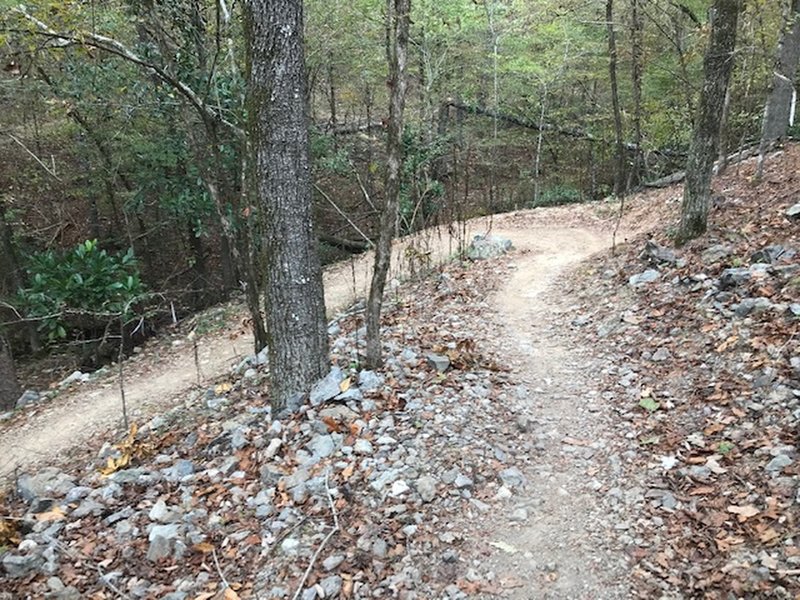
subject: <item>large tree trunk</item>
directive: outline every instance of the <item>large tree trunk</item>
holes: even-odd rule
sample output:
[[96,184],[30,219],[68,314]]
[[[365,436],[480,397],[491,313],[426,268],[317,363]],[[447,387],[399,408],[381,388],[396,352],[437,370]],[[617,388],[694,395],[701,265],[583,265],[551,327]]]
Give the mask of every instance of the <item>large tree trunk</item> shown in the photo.
[[719,144],[721,117],[733,65],[738,21],[742,6],[741,0],[716,0],[712,9],[712,24],[710,41],[704,57],[704,83],[686,170],[686,177],[681,219],[676,241],[680,244],[697,237],[706,231],[713,168],[717,155]]
[[411,0],[387,0],[387,58],[389,66],[390,103],[387,142],[387,155],[388,159],[385,189],[385,203],[381,214],[379,238],[375,253],[375,261],[367,308],[366,364],[372,369],[381,365],[380,319],[384,289],[391,258],[391,248],[397,224],[403,156],[402,137],[406,90],[406,68],[410,21]]
[[617,57],[616,36],[613,19],[613,0],[606,0],[606,16],[608,35],[609,69],[615,138],[614,179],[614,195],[618,197],[625,192],[625,155],[622,126],[622,119],[619,98],[617,74]]
[[21,394],[21,391],[17,381],[13,360],[9,349],[4,339],[0,335],[0,411],[5,411],[12,410]]
[[252,165],[259,204],[262,208],[266,241],[266,306],[272,400],[273,411],[281,409],[293,394],[306,391],[327,372],[329,366],[327,333],[321,268],[316,248],[312,222],[312,197],[308,129],[307,85],[303,43],[303,0],[249,0],[245,5],[248,58],[248,99],[249,131],[254,158]]
[[795,84],[798,65],[800,61],[800,0],[792,0],[789,15],[778,45],[776,64],[764,113],[757,175],[760,177],[763,171],[763,162],[765,153],[772,143],[786,136],[790,124],[793,100],[795,96]]
[[631,183],[637,185],[642,180],[644,164],[642,122],[643,118],[642,109],[643,50],[644,23],[641,11],[640,0],[631,0],[631,73],[633,100],[633,115],[634,143],[636,147],[634,161],[627,187],[631,188]]

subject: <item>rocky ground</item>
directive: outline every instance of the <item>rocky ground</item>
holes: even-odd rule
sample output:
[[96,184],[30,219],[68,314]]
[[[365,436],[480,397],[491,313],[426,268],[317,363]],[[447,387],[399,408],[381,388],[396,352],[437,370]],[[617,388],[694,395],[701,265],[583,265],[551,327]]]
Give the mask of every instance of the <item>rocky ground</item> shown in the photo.
[[793,147],[770,160],[764,182],[750,183],[748,164],[718,180],[710,234],[680,250],[670,248],[666,224],[674,222],[681,188],[655,191],[632,200],[622,226],[653,231],[630,239],[613,256],[605,250],[614,214],[602,205],[509,215],[500,224],[518,235],[517,249],[500,258],[447,265],[423,280],[391,285],[385,331],[387,363],[379,373],[359,369],[364,330],[358,304],[331,323],[334,368],[310,395],[279,415],[270,414],[263,361],[257,356],[111,444],[100,437],[88,443],[84,459],[16,475],[16,488],[0,505],[1,598],[168,598],[172,599],[301,598],[796,598],[800,590],[798,433],[800,420],[800,220],[800,151]]

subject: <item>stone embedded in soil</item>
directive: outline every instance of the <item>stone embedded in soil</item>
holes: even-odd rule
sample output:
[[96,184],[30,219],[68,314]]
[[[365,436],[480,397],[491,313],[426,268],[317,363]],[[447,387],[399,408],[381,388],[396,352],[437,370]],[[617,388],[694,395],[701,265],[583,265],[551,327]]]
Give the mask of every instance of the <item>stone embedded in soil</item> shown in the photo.
[[341,393],[340,385],[344,378],[344,372],[338,367],[334,366],[326,376],[313,387],[309,395],[309,400],[312,406],[318,406],[323,403],[332,399]]
[[641,273],[634,275],[629,278],[629,284],[634,287],[637,287],[652,283],[658,280],[661,275],[659,271],[654,269],[648,269]]
[[424,502],[430,502],[434,500],[437,494],[437,483],[436,479],[428,475],[423,475],[416,480],[415,485],[417,491]]

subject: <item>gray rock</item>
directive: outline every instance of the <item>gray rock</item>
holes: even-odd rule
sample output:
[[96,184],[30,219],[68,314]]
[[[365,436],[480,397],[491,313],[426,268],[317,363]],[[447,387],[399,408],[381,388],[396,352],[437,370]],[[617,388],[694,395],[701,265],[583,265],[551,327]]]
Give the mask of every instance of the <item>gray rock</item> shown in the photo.
[[15,403],[15,409],[19,410],[24,408],[30,404],[36,403],[41,399],[41,395],[37,392],[32,390],[26,390]]
[[67,386],[73,383],[82,383],[87,382],[90,378],[90,374],[85,374],[80,371],[76,370],[58,384],[59,387]]
[[634,275],[629,278],[629,286],[637,287],[657,281],[661,275],[659,271],[654,269],[649,269],[641,273]]
[[25,577],[41,569],[44,563],[44,559],[39,555],[34,553],[23,556],[8,553],[4,556],[2,563],[6,574],[11,578],[18,578]]
[[184,459],[178,459],[172,466],[163,471],[168,480],[175,481],[180,480],[195,473],[195,466],[192,461]]
[[673,494],[669,492],[665,492],[661,498],[661,506],[668,510],[674,510],[677,506],[677,500]]
[[641,253],[640,258],[654,265],[663,264],[675,265],[677,262],[677,258],[674,251],[668,248],[661,246],[652,240],[647,240],[645,247]]
[[473,480],[470,478],[460,473],[459,473],[456,478],[454,482],[455,487],[459,489],[470,488],[473,486]]
[[792,458],[784,454],[778,454],[765,466],[766,470],[773,473],[780,472],[786,467],[791,465],[794,462]]
[[148,516],[151,521],[156,521],[162,523],[173,523],[180,520],[182,516],[182,511],[177,507],[168,507],[163,499],[159,499],[149,511]]
[[515,467],[510,467],[499,472],[499,477],[504,486],[511,489],[524,486],[525,482],[525,478],[519,469]]
[[360,415],[346,406],[340,404],[336,404],[322,409],[318,412],[321,418],[330,418],[336,420],[342,420],[346,422],[350,422],[356,420]]
[[68,475],[53,467],[48,467],[33,475],[27,473],[20,475],[17,481],[17,488],[23,499],[29,502],[38,497],[48,497],[61,498],[71,491],[75,486],[74,480]]
[[358,439],[354,444],[353,449],[356,454],[369,455],[373,454],[374,450],[373,446],[371,442],[365,439]]
[[340,385],[344,378],[344,374],[339,367],[334,366],[328,374],[313,387],[309,395],[309,399],[312,406],[317,406],[336,397],[340,392]]
[[359,387],[365,392],[370,392],[378,390],[382,387],[384,380],[382,376],[371,370],[363,370],[359,373],[358,382]]
[[779,245],[771,245],[753,253],[750,258],[752,263],[765,263],[769,264],[774,263],[780,260],[792,259],[796,254],[796,250]]
[[417,354],[413,350],[409,348],[404,348],[400,355],[400,359],[405,362],[410,364],[412,363],[416,364],[417,358]]
[[790,364],[796,376],[800,376],[800,356],[795,356],[790,359]]
[[363,394],[360,388],[356,386],[352,386],[345,391],[339,394],[334,399],[339,402],[344,402],[353,401],[360,402],[363,398]]
[[730,246],[718,244],[708,248],[702,254],[702,260],[706,263],[715,263],[729,256],[734,251]]
[[526,508],[522,507],[514,510],[509,518],[513,522],[523,522],[527,521],[529,516]]
[[429,475],[423,475],[416,480],[415,487],[420,496],[424,502],[429,502],[433,501],[437,494],[437,480]]
[[752,276],[749,268],[738,267],[726,269],[721,274],[719,282],[719,288],[723,290],[733,288],[750,280]]
[[371,546],[371,550],[373,555],[378,558],[385,558],[388,553],[388,545],[386,541],[382,538],[378,538],[373,541]]
[[325,594],[324,598],[334,598],[342,591],[342,577],[334,575],[323,578],[319,583]]
[[479,235],[475,235],[467,251],[467,257],[471,260],[484,260],[499,257],[514,249],[511,240],[492,235]]
[[331,435],[315,435],[306,446],[313,455],[313,459],[317,461],[332,455],[336,449],[336,443]]
[[98,515],[105,509],[104,505],[90,498],[86,498],[81,503],[71,514],[71,517],[76,518],[82,518],[90,515]]
[[281,542],[281,550],[285,555],[292,556],[296,556],[299,552],[300,547],[300,543],[298,539],[290,537],[288,537]]
[[231,446],[234,451],[239,450],[249,445],[249,441],[247,435],[243,427],[237,427],[233,432],[231,436]]
[[90,494],[92,490],[92,488],[85,486],[76,486],[69,491],[66,495],[64,499],[65,503],[74,503],[84,498]]
[[438,354],[430,353],[426,355],[427,362],[436,370],[441,373],[445,372],[450,366],[450,359],[446,356]]
[[800,219],[800,201],[786,210],[785,215],[791,219]]
[[654,362],[662,362],[668,360],[671,356],[671,355],[668,349],[661,347],[652,355],[651,360]]
[[343,563],[345,559],[344,555],[331,555],[322,562],[323,568],[327,571],[332,571],[339,567]]
[[286,489],[291,489],[296,486],[306,482],[310,477],[309,473],[305,468],[300,468],[290,475],[286,476],[282,478]]
[[165,525],[156,525],[151,528],[148,538],[150,544],[147,555],[147,559],[154,562],[167,558],[172,555],[180,535],[181,528],[180,524],[167,524]]

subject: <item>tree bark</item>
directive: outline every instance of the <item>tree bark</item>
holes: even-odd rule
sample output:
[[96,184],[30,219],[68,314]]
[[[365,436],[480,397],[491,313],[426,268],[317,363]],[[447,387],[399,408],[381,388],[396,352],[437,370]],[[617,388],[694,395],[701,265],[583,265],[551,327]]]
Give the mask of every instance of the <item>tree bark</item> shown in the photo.
[[312,191],[308,135],[309,121],[306,90],[307,86],[303,41],[303,0],[248,0],[245,4],[245,28],[248,52],[248,100],[249,132],[253,155],[252,165],[258,200],[263,212],[266,253],[266,312],[273,411],[281,410],[293,394],[306,392],[329,368],[327,333],[321,268],[316,249],[312,220]]
[[[643,115],[642,109],[643,49],[644,24],[640,4],[642,0],[631,0],[631,72],[633,99],[633,118],[634,142],[636,149],[631,173],[632,183],[636,185],[642,180],[644,164],[642,146],[643,141],[642,124]],[[627,187],[631,188],[630,183]]]
[[789,15],[779,41],[775,67],[769,93],[764,112],[757,176],[760,178],[763,172],[763,166],[764,156],[769,146],[774,142],[786,136],[790,125],[792,106],[795,90],[796,75],[800,58],[800,0],[792,0]]
[[686,171],[686,178],[680,224],[676,239],[677,244],[682,244],[703,234],[706,230],[713,168],[719,145],[721,117],[733,65],[738,21],[742,6],[741,0],[716,0],[712,9],[712,23],[710,39],[704,58],[704,81]]
[[5,411],[12,410],[21,394],[21,390],[18,384],[13,360],[10,350],[5,340],[0,335],[0,411]]
[[391,258],[391,248],[397,226],[403,156],[402,136],[406,93],[406,69],[410,22],[411,0],[387,0],[387,60],[389,67],[390,104],[387,137],[387,170],[385,188],[385,202],[380,219],[379,239],[376,247],[374,268],[367,306],[366,363],[369,368],[376,368],[382,364],[380,332],[380,320],[384,290]]
[[613,0],[606,0],[606,18],[608,33],[609,70],[615,138],[614,179],[613,193],[618,197],[624,193],[625,181],[625,157],[622,126],[622,119],[619,98],[617,75],[617,57],[616,36],[613,19]]

